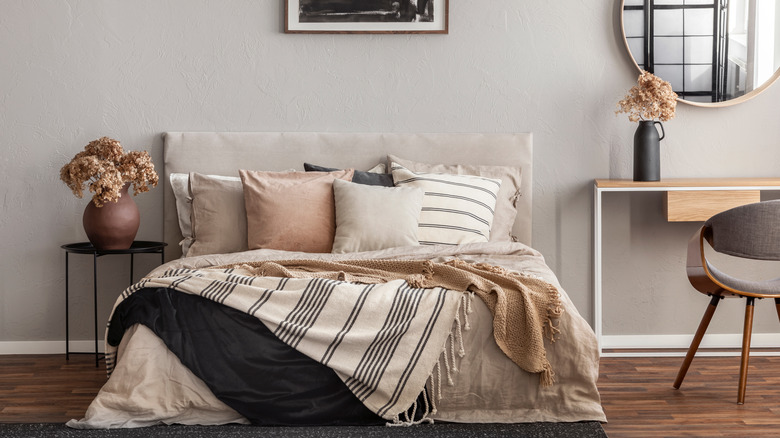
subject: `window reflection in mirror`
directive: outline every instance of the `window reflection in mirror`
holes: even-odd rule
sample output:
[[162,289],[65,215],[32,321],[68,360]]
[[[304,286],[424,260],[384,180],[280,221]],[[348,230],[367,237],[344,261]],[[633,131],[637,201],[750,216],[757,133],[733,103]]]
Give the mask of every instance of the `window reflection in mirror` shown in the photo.
[[739,98],[773,80],[780,65],[780,0],[623,0],[623,30],[629,50],[640,69],[649,71],[670,82],[674,90],[683,100],[691,102],[721,102]]

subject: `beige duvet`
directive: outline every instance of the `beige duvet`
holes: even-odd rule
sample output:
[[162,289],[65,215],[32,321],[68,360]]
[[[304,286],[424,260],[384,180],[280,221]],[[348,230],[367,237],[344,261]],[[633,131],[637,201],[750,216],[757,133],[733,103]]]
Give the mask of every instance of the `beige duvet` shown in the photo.
[[[492,315],[481,300],[472,300],[473,313],[469,315],[471,329],[462,332],[466,356],[457,359],[457,370],[451,373],[452,385],[448,384],[446,372],[436,390],[437,412],[431,416],[437,420],[457,422],[547,422],[606,421],[596,386],[599,355],[595,336],[587,323],[579,314],[538,252],[520,243],[480,243],[454,247],[420,246],[350,254],[317,254],[262,250],[179,259],[163,265],[153,272],[179,267],[196,268],[259,260],[304,259],[340,260],[351,259],[428,259],[444,261],[456,258],[471,262],[484,262],[540,277],[559,288],[564,311],[559,321],[561,333],[556,342],[546,342],[547,355],[555,373],[556,383],[548,387],[540,387],[538,376],[522,370],[501,352],[492,336]],[[186,368],[148,328],[135,326],[125,334],[119,348],[115,370],[81,420],[73,420],[67,425],[77,428],[137,427],[158,424],[210,424],[247,423],[244,418],[216,398],[201,380]]]

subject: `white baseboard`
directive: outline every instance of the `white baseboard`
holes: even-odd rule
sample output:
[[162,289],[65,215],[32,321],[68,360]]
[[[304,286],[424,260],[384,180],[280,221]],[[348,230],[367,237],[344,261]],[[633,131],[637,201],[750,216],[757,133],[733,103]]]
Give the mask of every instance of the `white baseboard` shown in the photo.
[[[0,355],[31,354],[65,354],[65,341],[2,341],[0,344]],[[94,340],[84,340],[82,341],[70,341],[70,352],[94,352]],[[98,343],[98,351],[102,353],[104,349],[104,343],[101,339]]]
[[[692,340],[693,335],[603,335],[601,341],[601,350],[646,350],[629,352],[613,351],[601,354],[606,357],[641,357],[664,356],[684,356]],[[740,355],[740,351],[706,351],[710,349],[726,349],[737,350],[741,349],[742,339],[742,334],[706,334],[702,341],[697,356],[729,356]],[[778,349],[778,351],[766,351],[750,353],[755,356],[780,356],[780,334],[774,333],[754,333],[751,338],[751,348],[755,349],[762,348]],[[684,351],[653,351],[651,350],[680,349]]]

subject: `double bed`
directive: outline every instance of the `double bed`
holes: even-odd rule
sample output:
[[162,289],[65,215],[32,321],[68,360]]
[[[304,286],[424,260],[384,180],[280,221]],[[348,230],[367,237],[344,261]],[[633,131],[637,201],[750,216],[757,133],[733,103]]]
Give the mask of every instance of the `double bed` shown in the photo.
[[174,132],[164,134],[164,240],[169,244],[168,261],[118,296],[106,334],[107,367],[110,377],[82,419],[67,423],[74,428],[142,427],[157,424],[212,424],[245,423],[263,425],[344,424],[414,424],[433,421],[470,422],[547,422],[606,421],[596,387],[599,355],[595,336],[531,242],[532,172],[532,136],[528,134],[224,133]]

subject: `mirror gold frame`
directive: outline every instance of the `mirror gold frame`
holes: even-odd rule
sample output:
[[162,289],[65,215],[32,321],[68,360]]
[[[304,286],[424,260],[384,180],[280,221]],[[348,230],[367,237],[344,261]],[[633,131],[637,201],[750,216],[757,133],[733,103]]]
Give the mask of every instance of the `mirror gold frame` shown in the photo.
[[[780,76],[780,67],[778,67],[770,77],[760,85],[752,90],[742,95],[732,99],[718,102],[701,102],[688,100],[678,97],[678,101],[689,105],[701,107],[722,107],[729,106],[744,102],[758,95],[774,83]],[[629,46],[626,34],[624,15],[625,0],[620,0],[619,5],[619,9],[621,33],[626,51],[637,70],[638,74],[642,71],[633,54]],[[780,7],[780,0],[777,5]]]

